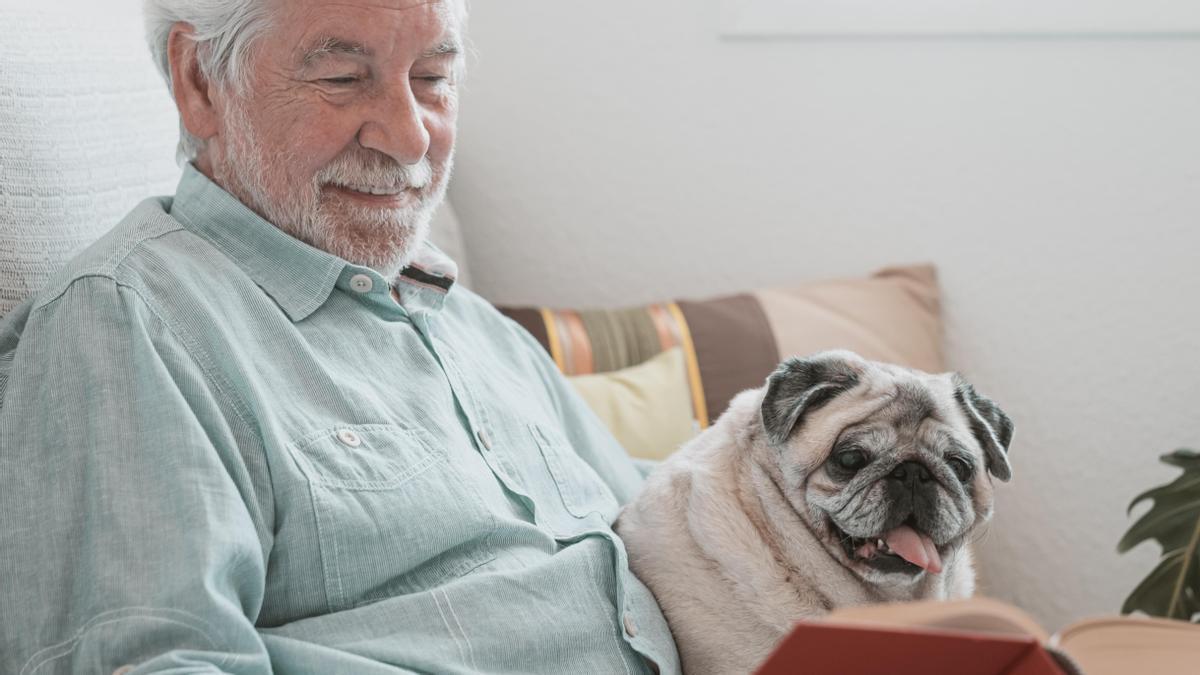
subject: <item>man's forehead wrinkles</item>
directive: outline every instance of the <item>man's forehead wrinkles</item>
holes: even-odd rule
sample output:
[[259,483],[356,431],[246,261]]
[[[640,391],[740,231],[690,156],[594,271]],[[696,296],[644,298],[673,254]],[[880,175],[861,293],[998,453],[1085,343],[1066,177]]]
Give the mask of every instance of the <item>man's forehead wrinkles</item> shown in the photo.
[[450,5],[444,0],[401,0],[397,2],[331,2],[326,4],[331,7],[360,8],[367,8],[402,12],[425,7],[440,6],[438,5],[446,6]]
[[[326,56],[335,55],[371,57],[380,55],[354,34],[359,23],[353,16],[359,12],[384,11],[391,13],[399,23],[395,29],[402,32],[408,21],[400,17],[415,10],[432,10],[436,12],[435,24],[428,23],[423,13],[412,25],[429,27],[440,24],[442,30],[436,39],[429,39],[420,55],[422,59],[448,55],[460,55],[464,49],[460,26],[452,7],[456,3],[445,0],[397,0],[397,2],[358,2],[350,1],[313,3],[303,10],[305,27],[299,33],[307,36],[294,51],[303,65],[307,66]],[[370,19],[371,24],[378,26],[380,21],[390,23],[385,17]]]

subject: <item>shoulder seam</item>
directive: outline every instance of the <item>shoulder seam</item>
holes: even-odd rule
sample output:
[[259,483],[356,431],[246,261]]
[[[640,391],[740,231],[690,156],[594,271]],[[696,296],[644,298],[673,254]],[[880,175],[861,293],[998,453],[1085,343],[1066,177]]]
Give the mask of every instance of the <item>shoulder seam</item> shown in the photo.
[[170,227],[156,234],[143,237],[137,240],[123,250],[118,248],[105,262],[105,267],[114,273],[132,253],[143,246],[146,242],[156,240],[166,236],[185,229],[182,224],[176,223]]
[[132,288],[132,284],[124,283],[118,279],[116,273],[127,258],[146,243],[186,229],[180,225],[159,233],[139,239],[128,246],[113,252],[103,263],[87,271],[82,271],[63,282],[61,288],[51,295],[41,299],[32,307],[31,312],[37,311],[59,300],[78,280],[90,278],[102,278],[109,279],[120,285]]
[[112,274],[96,271],[83,273],[73,277],[62,286],[55,294],[41,299],[31,308],[30,313],[31,314],[41,311],[60,300],[76,283],[87,279],[91,279],[95,278],[106,279],[118,284],[119,283]]

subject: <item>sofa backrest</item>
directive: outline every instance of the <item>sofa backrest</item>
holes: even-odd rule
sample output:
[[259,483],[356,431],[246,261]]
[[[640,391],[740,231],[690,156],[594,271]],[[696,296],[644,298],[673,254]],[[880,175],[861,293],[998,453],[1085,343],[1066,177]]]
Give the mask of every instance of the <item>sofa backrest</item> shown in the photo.
[[66,260],[104,233],[144,197],[172,193],[180,172],[173,159],[178,125],[174,108],[144,46],[140,4],[131,0],[109,0],[94,3],[56,2],[40,3],[0,0],[0,119],[0,316],[37,291]]

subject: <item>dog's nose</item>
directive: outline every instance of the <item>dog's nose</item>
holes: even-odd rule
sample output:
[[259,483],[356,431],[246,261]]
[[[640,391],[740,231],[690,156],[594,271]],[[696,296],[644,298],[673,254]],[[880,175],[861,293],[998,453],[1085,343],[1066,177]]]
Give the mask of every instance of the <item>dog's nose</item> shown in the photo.
[[910,487],[915,486],[918,482],[925,483],[929,481],[932,477],[927,467],[923,464],[919,462],[910,460],[902,463],[891,472],[890,477]]

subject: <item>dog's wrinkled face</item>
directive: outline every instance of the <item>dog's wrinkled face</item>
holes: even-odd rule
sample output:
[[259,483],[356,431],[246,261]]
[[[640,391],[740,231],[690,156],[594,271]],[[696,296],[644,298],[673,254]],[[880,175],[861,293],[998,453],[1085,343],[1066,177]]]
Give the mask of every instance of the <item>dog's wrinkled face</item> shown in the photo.
[[849,352],[829,352],[808,358],[788,360],[770,377],[762,406],[762,423],[778,464],[777,476],[792,507],[808,522],[835,558],[870,583],[915,581],[927,573],[939,574],[975,529],[990,518],[992,507],[992,475],[1006,481],[1011,475],[1006,453],[1014,428],[1006,415],[955,374],[932,375],[866,361]]

